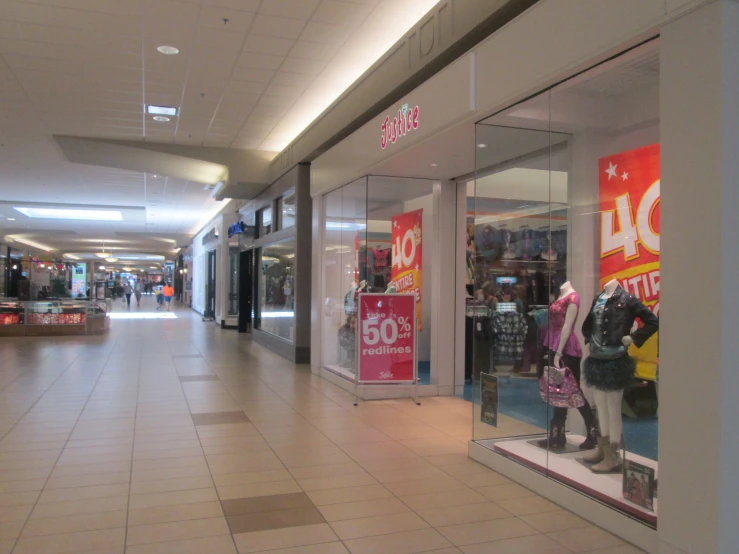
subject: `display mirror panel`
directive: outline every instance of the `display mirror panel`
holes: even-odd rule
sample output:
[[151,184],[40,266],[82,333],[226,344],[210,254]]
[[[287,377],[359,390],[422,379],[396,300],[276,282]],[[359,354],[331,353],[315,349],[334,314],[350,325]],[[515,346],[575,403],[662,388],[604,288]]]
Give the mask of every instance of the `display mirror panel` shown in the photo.
[[295,304],[294,271],[296,247],[296,239],[290,239],[263,247],[260,251],[258,283],[258,305],[257,324],[259,329],[293,343],[295,332]]
[[660,260],[659,59],[658,42],[653,40],[482,122],[476,128],[476,175],[468,190],[468,279],[473,288],[467,312],[473,317],[474,361],[467,393],[473,400],[475,421],[473,439],[494,452],[563,483],[645,523],[656,527],[658,506],[658,347]]

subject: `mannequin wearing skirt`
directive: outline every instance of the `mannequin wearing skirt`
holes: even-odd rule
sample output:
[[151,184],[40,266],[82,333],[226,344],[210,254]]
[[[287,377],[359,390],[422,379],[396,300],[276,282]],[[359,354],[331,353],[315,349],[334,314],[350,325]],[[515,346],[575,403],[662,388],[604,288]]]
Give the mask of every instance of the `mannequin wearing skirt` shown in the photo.
[[[639,347],[658,330],[658,318],[637,299],[623,290],[615,279],[605,284],[603,292],[595,297],[590,313],[583,325],[583,334],[590,347],[590,354],[583,365],[586,380],[594,389],[594,396],[601,434],[596,451],[584,458],[585,462],[594,464],[590,469],[596,473],[608,473],[620,470],[621,460],[618,452],[623,430],[621,409],[624,390],[634,382],[636,365],[627,352],[632,343]],[[634,322],[638,317],[644,325],[631,333]]]

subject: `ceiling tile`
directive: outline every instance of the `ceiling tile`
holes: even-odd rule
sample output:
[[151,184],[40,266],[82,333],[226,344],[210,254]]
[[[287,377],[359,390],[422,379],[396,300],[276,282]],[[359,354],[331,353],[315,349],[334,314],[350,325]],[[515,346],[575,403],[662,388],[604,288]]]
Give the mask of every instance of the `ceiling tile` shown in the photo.
[[258,106],[265,106],[281,108],[286,108],[292,105],[294,102],[293,98],[282,96],[278,96],[266,94],[259,99]]
[[275,37],[267,37],[250,34],[246,41],[244,48],[245,52],[264,54],[275,56],[287,56],[294,44],[293,40]]
[[201,26],[207,27],[220,30],[225,30],[233,32],[246,33],[250,30],[254,17],[254,13],[243,11],[239,11],[217,7],[206,7],[202,9],[200,21]]
[[259,6],[260,0],[205,0],[205,6],[214,6],[243,11],[256,12]]
[[248,52],[243,52],[240,56],[236,64],[240,66],[258,69],[275,70],[279,68],[284,58],[283,56],[277,56],[265,54],[260,54]]
[[271,95],[284,97],[291,98],[297,98],[304,91],[304,87],[297,87],[293,86],[272,84],[267,89],[265,93]]
[[270,15],[283,16],[288,14],[292,17],[305,20],[309,20],[322,0],[263,0],[259,12]]
[[228,90],[239,93],[252,94],[261,95],[266,89],[269,83],[264,83],[248,81],[244,81],[232,80],[228,86]]
[[344,44],[355,28],[344,25],[336,25],[324,23],[320,23],[315,21],[310,21],[303,30],[300,39],[315,42],[327,44]]
[[244,33],[206,27],[201,27],[197,30],[196,48],[208,47],[216,49],[231,50],[241,50],[246,33]]
[[252,115],[258,116],[262,116],[281,117],[288,111],[289,106],[278,107],[266,106],[262,105],[258,105],[252,110]]
[[167,21],[168,24],[190,30],[192,30],[196,24],[199,14],[199,4],[185,3],[174,0],[158,0],[155,2],[150,2],[146,3],[144,26],[149,21]]
[[259,35],[285,38],[290,39],[297,39],[301,34],[306,24],[304,20],[258,14],[255,20],[252,32]]
[[328,62],[334,57],[340,48],[340,45],[330,44],[326,44],[304,41],[301,40],[297,42],[291,54],[291,57],[302,59],[307,59]]
[[231,75],[232,80],[237,81],[248,81],[262,83],[269,83],[275,75],[275,71],[263,69],[258,69],[245,66],[235,66]]
[[316,78],[316,76],[304,73],[297,73],[282,71],[278,71],[273,78],[272,83],[277,84],[306,87],[312,83]]
[[302,58],[288,57],[281,65],[280,69],[285,72],[298,73],[310,75],[318,75],[327,67],[327,62],[315,60],[310,60]]

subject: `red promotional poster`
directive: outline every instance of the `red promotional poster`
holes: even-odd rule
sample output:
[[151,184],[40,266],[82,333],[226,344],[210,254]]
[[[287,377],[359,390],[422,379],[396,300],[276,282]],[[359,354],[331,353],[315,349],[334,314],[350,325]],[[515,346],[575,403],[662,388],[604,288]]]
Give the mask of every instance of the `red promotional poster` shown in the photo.
[[392,217],[392,268],[391,279],[397,293],[413,293],[416,297],[416,316],[418,327],[418,331],[422,331],[422,223],[423,209]]
[[[600,252],[600,287],[616,278],[624,289],[635,296],[659,317],[660,253],[660,144],[656,144],[599,159],[599,176],[601,229]],[[637,361],[637,377],[654,381],[656,377],[658,351],[658,339],[655,333],[640,350],[632,346],[629,352]]]
[[410,294],[359,294],[359,361],[358,381],[363,383],[380,382],[386,383],[413,382],[415,378],[415,332],[414,325],[415,297]]

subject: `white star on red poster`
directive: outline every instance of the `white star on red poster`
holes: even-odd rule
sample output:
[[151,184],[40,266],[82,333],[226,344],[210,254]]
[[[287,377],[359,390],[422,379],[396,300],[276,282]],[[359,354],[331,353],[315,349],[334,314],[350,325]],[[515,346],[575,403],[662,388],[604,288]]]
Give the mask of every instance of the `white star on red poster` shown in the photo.
[[611,162],[609,162],[609,168],[604,171],[609,175],[608,180],[609,180],[618,176],[617,173],[617,165],[615,165]]
[[624,171],[621,177],[623,181],[625,181],[629,179],[629,173]]

